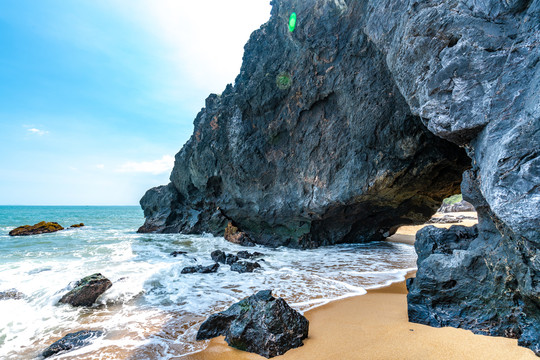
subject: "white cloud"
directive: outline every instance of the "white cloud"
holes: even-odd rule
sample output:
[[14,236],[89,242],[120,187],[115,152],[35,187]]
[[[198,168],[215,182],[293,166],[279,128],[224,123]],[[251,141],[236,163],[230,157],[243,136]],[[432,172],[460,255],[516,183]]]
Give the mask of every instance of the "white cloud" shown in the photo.
[[105,165],[103,164],[96,164],[95,167],[99,169],[104,169],[105,167]]
[[42,130],[35,128],[30,128],[26,130],[29,131],[29,132],[37,135],[42,136],[48,133],[48,131]]
[[215,0],[182,1],[172,0],[163,0],[156,4],[155,0],[143,0],[135,2],[128,0],[118,0],[114,2],[105,2],[107,7],[111,7],[125,17],[129,18],[143,28],[165,47],[163,57],[175,67],[178,73],[174,75],[181,83],[187,82],[205,91],[221,92],[227,83],[232,83],[239,72],[243,53],[243,48],[251,33],[268,20],[271,8],[268,0],[235,0],[231,1]]
[[169,155],[165,155],[161,158],[153,161],[133,162],[127,162],[121,165],[117,170],[118,172],[129,173],[150,173],[155,175],[164,173],[169,172],[172,170],[174,163],[174,157]]

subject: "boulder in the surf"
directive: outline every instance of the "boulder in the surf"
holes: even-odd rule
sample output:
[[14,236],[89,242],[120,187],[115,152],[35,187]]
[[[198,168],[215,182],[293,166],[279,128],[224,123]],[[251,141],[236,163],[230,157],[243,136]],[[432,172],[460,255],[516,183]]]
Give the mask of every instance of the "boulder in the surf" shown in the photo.
[[230,269],[237,272],[241,273],[252,272],[256,269],[261,268],[260,264],[256,262],[239,261],[233,264],[232,264]]
[[228,254],[220,250],[216,250],[211,253],[211,257],[215,262],[224,264],[231,265],[238,261],[239,257],[233,254]]
[[23,298],[24,296],[24,294],[20,292],[15,289],[8,289],[10,290],[0,291],[0,300],[18,300]]
[[97,273],[86,277],[80,280],[75,284],[75,288],[66,294],[60,299],[59,303],[69,304],[73,306],[90,306],[94,304],[98,297],[104,293],[108,289],[112,286],[112,282],[101,274]]
[[195,273],[204,273],[202,274],[209,273],[214,273],[218,270],[219,266],[218,262],[213,264],[214,265],[205,266],[199,265],[195,266],[191,266],[183,268],[181,272],[182,274]]
[[85,223],[81,223],[77,224],[74,224],[69,227],[71,228],[78,228],[86,226],[83,224]]
[[188,253],[185,251],[174,251],[170,253],[170,256],[175,257],[179,256],[180,255],[185,255]]
[[264,256],[264,254],[256,251],[252,253],[250,253],[247,251],[240,251],[235,255],[239,258],[244,259],[250,259],[259,257]]
[[33,225],[26,225],[20,226],[10,231],[9,234],[11,236],[22,236],[35,235],[39,234],[56,232],[57,231],[65,229],[56,222],[48,222],[42,221]]
[[197,334],[197,340],[203,340],[223,335],[225,336],[225,340],[230,346],[244,351],[253,352],[268,358],[283,354],[290,349],[304,345],[302,341],[308,336],[309,321],[302,315],[293,309],[281,298],[274,298],[271,294],[271,290],[263,290],[234,304],[225,311],[211,315],[201,326]]
[[55,342],[42,352],[43,359],[57,354],[61,352],[66,352],[80,348],[89,345],[92,341],[94,339],[103,335],[103,331],[97,330],[84,330],[73,333],[69,333],[61,339]]

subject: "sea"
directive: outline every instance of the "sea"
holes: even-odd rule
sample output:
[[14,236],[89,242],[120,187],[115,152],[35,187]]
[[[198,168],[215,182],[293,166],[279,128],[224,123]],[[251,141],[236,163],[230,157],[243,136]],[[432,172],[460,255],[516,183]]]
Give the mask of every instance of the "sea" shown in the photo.
[[[294,308],[302,313],[331,301],[365,294],[367,290],[402,281],[408,272],[416,269],[416,256],[413,246],[399,243],[377,242],[366,244],[348,244],[305,250],[284,248],[244,247],[227,242],[224,238],[210,235],[156,234],[138,234],[136,229],[144,223],[143,211],[137,206],[0,206],[0,291],[15,289],[25,295],[20,299],[0,300],[0,359],[40,359],[40,353],[52,343],[67,334],[82,330],[101,330],[105,333],[86,347],[54,356],[50,359],[172,359],[204,349],[208,341],[195,341],[198,327],[207,317],[260,290],[271,289],[274,296],[283,298]],[[261,268],[252,273],[241,274],[231,271],[228,265],[221,265],[216,274],[180,274],[185,266],[213,264],[209,253],[217,249],[230,253],[246,250],[262,252]],[[101,273],[113,282],[113,286],[100,297],[95,305],[89,308],[75,308],[57,301],[72,288],[77,280],[95,273]],[[10,237],[7,232],[18,226],[43,221],[57,221],[66,228],[73,224],[84,223],[85,227],[31,236]],[[186,251],[186,255],[170,256],[172,251]]]

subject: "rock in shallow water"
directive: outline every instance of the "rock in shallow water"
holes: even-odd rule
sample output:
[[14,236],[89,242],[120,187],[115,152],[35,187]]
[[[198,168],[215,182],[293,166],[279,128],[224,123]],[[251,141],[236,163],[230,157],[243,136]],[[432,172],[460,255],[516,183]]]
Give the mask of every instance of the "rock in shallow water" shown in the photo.
[[210,273],[214,273],[218,271],[219,265],[220,264],[216,263],[208,266],[204,266],[200,265],[187,267],[183,268],[181,272],[182,274],[195,273],[204,273],[202,274]]
[[230,269],[231,271],[235,271],[241,273],[252,272],[256,269],[261,268],[260,264],[256,262],[239,261],[231,265]]
[[11,236],[22,236],[35,235],[39,234],[56,232],[65,229],[56,222],[47,222],[43,221],[33,225],[26,225],[18,227],[10,231],[9,234]]
[[239,260],[239,257],[235,255],[231,254],[227,254],[220,250],[216,250],[211,253],[211,257],[215,262],[224,264],[231,265]]
[[95,330],[83,330],[77,332],[68,334],[61,339],[55,342],[42,352],[42,356],[45,358],[55,355],[61,352],[65,352],[73,350],[89,345],[92,341],[94,339],[103,335],[103,331]]
[[4,291],[0,291],[0,300],[20,300],[20,299],[24,298],[24,294],[20,292],[15,289],[11,289]]
[[282,299],[273,297],[270,290],[265,290],[242,300],[222,312],[210,316],[201,326],[197,334],[197,340],[209,339],[221,335],[225,335],[225,341],[231,346],[244,351],[254,352],[268,358],[283,354],[290,349],[304,345],[302,341],[308,336],[309,322],[305,317],[293,309]]
[[101,274],[97,273],[79,280],[75,285],[75,288],[63,296],[58,302],[61,303],[69,304],[73,306],[91,306],[97,299],[101,295],[112,286],[112,282]]

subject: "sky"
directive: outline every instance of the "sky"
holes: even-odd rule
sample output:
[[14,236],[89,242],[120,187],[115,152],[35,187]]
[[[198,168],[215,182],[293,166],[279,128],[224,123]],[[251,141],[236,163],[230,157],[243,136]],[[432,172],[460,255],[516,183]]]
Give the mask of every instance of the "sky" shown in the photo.
[[210,93],[222,93],[227,83],[233,83],[240,68],[244,45],[252,32],[269,19],[270,9],[269,0],[39,0],[2,0],[0,7],[0,205],[135,205],[149,188],[168,183],[175,155],[192,134],[194,119]]

